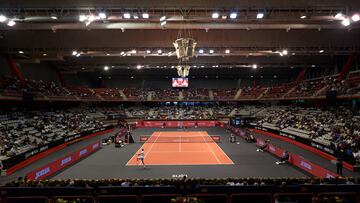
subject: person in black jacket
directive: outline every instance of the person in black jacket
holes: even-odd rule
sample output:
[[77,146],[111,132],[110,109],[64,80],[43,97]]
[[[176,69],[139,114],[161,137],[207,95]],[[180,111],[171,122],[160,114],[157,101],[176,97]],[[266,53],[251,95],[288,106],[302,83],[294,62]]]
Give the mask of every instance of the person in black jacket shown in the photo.
[[338,159],[337,157],[336,166],[337,170],[337,174],[341,175],[342,176],[343,175],[342,171],[343,167],[343,160],[339,157]]

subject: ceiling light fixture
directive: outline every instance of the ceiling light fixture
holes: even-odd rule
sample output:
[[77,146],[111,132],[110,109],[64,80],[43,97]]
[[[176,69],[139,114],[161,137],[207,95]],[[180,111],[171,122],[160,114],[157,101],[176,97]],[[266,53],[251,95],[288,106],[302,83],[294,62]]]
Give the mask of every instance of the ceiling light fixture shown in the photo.
[[11,20],[6,24],[11,27],[15,25],[17,23],[15,21]]
[[215,51],[211,49],[209,52],[211,54],[215,53],[213,52]]
[[136,65],[138,66],[135,68],[140,69],[143,67],[141,65]]
[[355,14],[350,18],[355,22],[356,22],[360,20],[360,18],[359,14]]
[[345,26],[349,26],[350,24],[351,23],[349,18],[345,18],[342,22],[343,25]]
[[325,50],[320,50],[319,53],[323,53],[324,51]]
[[230,18],[232,19],[236,19],[237,18],[237,14],[238,13],[234,12],[230,14]]
[[259,19],[265,18],[264,17],[264,13],[257,13],[257,14],[256,18]]
[[224,53],[229,54],[230,52],[230,50],[228,49],[224,51],[226,52]]
[[22,51],[18,51],[19,54],[24,54],[24,52]]
[[2,23],[6,21],[7,19],[7,17],[3,15],[0,15],[0,22]]
[[123,16],[125,19],[130,19],[131,18],[131,14],[129,13],[124,13]]
[[307,16],[305,15],[301,15],[300,18],[303,19],[307,18]]
[[147,13],[142,13],[142,18],[147,19],[149,18],[149,14]]
[[84,22],[87,18],[87,16],[85,15],[79,15],[79,20],[80,22]]
[[204,52],[203,48],[202,50],[201,48],[199,51],[200,54],[203,54]]
[[334,16],[336,18],[334,19],[340,20],[344,20],[344,15],[340,12],[338,13]]
[[104,70],[107,71],[109,70],[109,66],[104,66]]
[[98,16],[99,16],[100,19],[106,19],[107,17],[106,13],[104,12],[100,12]]
[[253,69],[257,69],[257,64],[253,64],[252,67]]
[[212,18],[215,19],[219,18],[219,13],[218,12],[214,12],[213,14],[212,12]]
[[53,12],[50,16],[51,19],[56,20],[58,19],[58,16],[54,13]]

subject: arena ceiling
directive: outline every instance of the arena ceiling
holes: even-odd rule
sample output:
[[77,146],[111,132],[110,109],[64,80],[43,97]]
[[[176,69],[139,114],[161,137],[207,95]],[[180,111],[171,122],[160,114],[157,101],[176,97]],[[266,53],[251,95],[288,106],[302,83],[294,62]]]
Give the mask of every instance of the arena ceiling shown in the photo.
[[[260,67],[276,68],[281,67],[305,67],[314,65],[321,66],[333,66],[333,58],[360,52],[360,22],[352,19],[355,14],[360,14],[360,0],[293,0],[270,0],[266,1],[254,0],[241,1],[235,0],[225,0],[219,1],[211,0],[189,1],[161,0],[143,1],[137,0],[107,1],[93,0],[64,0],[60,1],[38,0],[1,0],[0,5],[0,15],[7,17],[0,25],[0,49],[2,53],[12,55],[21,63],[31,63],[48,62],[62,69],[82,71],[83,67],[94,68],[108,66],[116,68],[125,68],[141,66],[148,68],[170,68],[178,63],[172,44],[179,34],[186,31],[192,35],[197,41],[196,57],[189,63],[196,68],[251,67],[256,64]],[[166,24],[161,27],[159,18],[166,15]],[[81,14],[87,17],[83,22],[78,21]],[[99,13],[104,13],[106,17],[99,18]],[[217,18],[213,18],[214,13],[220,14]],[[88,19],[92,14],[95,18],[90,21]],[[13,26],[8,25],[10,21],[15,22]],[[263,18],[258,18],[258,14],[263,14]],[[72,55],[75,50],[79,56]],[[148,13],[148,18],[142,16]]]

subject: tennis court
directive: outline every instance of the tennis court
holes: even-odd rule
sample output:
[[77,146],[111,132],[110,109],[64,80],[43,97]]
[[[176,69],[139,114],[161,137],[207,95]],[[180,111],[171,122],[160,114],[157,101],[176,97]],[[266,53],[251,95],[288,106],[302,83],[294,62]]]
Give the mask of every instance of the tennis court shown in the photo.
[[133,166],[142,164],[137,159],[137,153],[138,155],[143,148],[145,152],[144,160],[146,165],[221,165],[234,164],[232,160],[226,155],[216,142],[220,141],[220,136],[209,136],[206,131],[169,132],[160,132],[156,131],[150,136],[141,136],[139,140],[145,142],[126,164],[128,166]]

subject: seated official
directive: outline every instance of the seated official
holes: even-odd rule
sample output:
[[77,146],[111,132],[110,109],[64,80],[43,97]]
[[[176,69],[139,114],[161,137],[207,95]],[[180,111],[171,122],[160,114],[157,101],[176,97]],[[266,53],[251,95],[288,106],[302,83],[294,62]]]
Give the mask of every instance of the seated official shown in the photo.
[[259,147],[257,150],[257,152],[264,152],[262,151],[266,150],[267,147],[269,142],[271,141],[268,139],[260,146]]
[[229,139],[230,143],[235,143],[236,141],[236,136],[235,138],[234,134],[231,134],[230,138]]
[[251,134],[252,135],[248,136],[245,138],[248,143],[252,143],[256,142],[256,138]]
[[280,160],[281,161],[277,161],[276,164],[278,165],[288,163],[288,162],[290,158],[290,156],[288,152],[286,151],[284,151],[283,155]]

